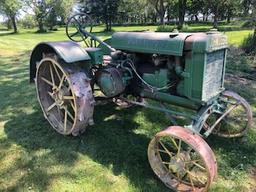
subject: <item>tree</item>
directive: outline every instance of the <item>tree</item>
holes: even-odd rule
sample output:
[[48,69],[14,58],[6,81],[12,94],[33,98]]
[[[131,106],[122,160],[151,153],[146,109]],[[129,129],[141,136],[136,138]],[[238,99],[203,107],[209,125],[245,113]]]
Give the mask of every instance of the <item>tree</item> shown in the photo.
[[62,25],[70,12],[74,3],[74,0],[25,0],[26,3],[34,13],[36,22],[37,22],[38,28],[38,32],[45,32],[46,30],[45,26],[47,26],[51,29],[56,25],[58,21],[62,21]]
[[178,7],[179,7],[178,11],[179,15],[178,13],[179,16],[178,29],[182,29],[184,24],[184,20],[186,11],[186,8],[187,0],[179,0],[178,3]]
[[82,0],[82,8],[84,8],[86,12],[87,12],[95,18],[105,23],[105,30],[107,31],[111,31],[112,29],[112,25],[113,21],[117,18],[118,13],[118,9],[120,2],[120,0]]
[[45,26],[48,14],[50,13],[53,8],[55,1],[53,0],[25,0],[27,5],[28,6],[33,10],[38,27],[38,32],[43,33],[41,32],[46,32]]
[[154,6],[155,10],[157,13],[160,19],[160,22],[163,26],[165,23],[165,15],[169,4],[169,0],[148,0],[150,4],[152,4]]
[[189,0],[187,3],[187,8],[186,6],[187,12],[191,17],[191,21],[194,17],[196,21],[199,21],[198,15],[201,13],[201,15],[202,13],[204,18],[206,14],[207,16],[208,10],[206,6],[205,0]]
[[29,14],[26,14],[23,18],[19,20],[20,25],[24,28],[32,29],[33,28],[37,26],[36,23],[36,22],[33,15]]
[[149,18],[154,14],[154,9],[153,11],[151,4],[148,4],[146,0],[139,0],[141,1],[135,0],[120,0],[119,6],[118,9],[118,15],[117,22],[120,23],[147,23]]
[[65,24],[65,21],[71,11],[72,8],[74,4],[74,0],[55,0],[55,1],[52,6],[52,8],[47,16],[45,24],[50,28],[48,29],[52,30],[53,28],[53,27],[57,25],[58,23]]
[[225,0],[206,0],[206,5],[210,10],[210,11],[214,16],[214,21],[213,25],[215,29],[216,28],[218,27],[218,21],[220,17],[221,10],[226,9],[227,1]]
[[7,16],[8,20],[11,22],[13,30],[14,30],[14,33],[16,33],[18,32],[16,20],[17,15],[20,8],[22,4],[23,3],[19,0],[1,0],[0,3],[0,10],[3,14]]

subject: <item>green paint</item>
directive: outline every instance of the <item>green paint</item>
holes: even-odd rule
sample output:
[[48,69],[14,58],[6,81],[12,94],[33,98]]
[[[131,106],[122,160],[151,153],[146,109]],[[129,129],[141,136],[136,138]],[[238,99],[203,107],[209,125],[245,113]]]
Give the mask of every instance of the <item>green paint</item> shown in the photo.
[[155,87],[160,88],[167,86],[169,81],[168,74],[168,70],[166,69],[160,69],[159,71],[155,71],[155,73],[154,74],[148,73],[143,73],[143,79],[149,84]]
[[103,53],[101,49],[99,48],[87,48],[85,49],[86,51],[89,55],[91,59],[91,64],[94,65],[101,65],[103,62]]
[[179,106],[191,109],[193,109],[198,110],[201,105],[201,103],[198,103],[188,99],[182,97],[171,95],[167,93],[157,92],[152,92],[144,90],[143,90],[141,94],[141,96],[146,97],[160,101]]
[[228,45],[226,36],[222,35],[223,34],[216,32],[218,33],[200,34],[196,35],[186,53],[185,58],[185,71],[184,80],[179,83],[177,90],[179,95],[185,96],[192,100],[206,102],[220,93],[223,89],[224,76],[226,59],[226,49]]
[[111,44],[115,49],[117,49],[135,52],[145,53],[158,54],[169,55],[182,56],[183,54],[184,42],[186,38],[191,34],[187,33],[167,33],[139,32],[117,32],[112,35],[112,39]]

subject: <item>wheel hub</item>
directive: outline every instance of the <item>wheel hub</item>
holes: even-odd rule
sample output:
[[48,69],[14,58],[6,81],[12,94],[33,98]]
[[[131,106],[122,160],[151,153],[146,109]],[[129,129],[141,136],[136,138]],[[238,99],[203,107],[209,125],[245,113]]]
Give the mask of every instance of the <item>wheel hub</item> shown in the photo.
[[173,173],[184,172],[185,168],[185,162],[187,162],[191,159],[190,158],[189,154],[185,153],[186,152],[181,152],[181,153],[173,157],[170,161],[169,168]]
[[62,90],[61,90],[56,87],[55,86],[52,90],[53,92],[51,94],[52,98],[53,98],[57,106],[57,107],[61,108],[62,107],[64,103],[63,94]]

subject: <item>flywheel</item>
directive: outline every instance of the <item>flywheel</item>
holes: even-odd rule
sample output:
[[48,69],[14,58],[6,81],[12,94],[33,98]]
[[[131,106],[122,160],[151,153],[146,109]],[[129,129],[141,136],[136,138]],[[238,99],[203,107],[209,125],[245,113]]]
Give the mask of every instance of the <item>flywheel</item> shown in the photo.
[[49,122],[54,129],[61,134],[65,135],[69,135],[71,134],[75,136],[82,132],[84,132],[88,124],[93,124],[93,119],[94,103],[95,103],[90,84],[90,80],[83,71],[73,66],[69,66],[64,63],[59,63],[55,57],[46,57],[41,60],[37,67],[36,82],[37,96],[45,117]]

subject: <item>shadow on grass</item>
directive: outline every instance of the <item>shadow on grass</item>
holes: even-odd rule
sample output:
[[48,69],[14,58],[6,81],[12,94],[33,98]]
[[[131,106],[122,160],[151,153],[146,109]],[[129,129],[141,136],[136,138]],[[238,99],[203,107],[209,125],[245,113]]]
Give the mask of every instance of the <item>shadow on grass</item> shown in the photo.
[[[44,179],[44,184],[42,185],[28,175],[21,182],[17,183],[18,187],[30,179],[40,190],[46,190],[47,185],[55,175],[46,175],[43,170],[47,167],[59,164],[65,165],[70,167],[74,165],[78,158],[78,154],[82,154],[88,156],[94,161],[112,169],[114,175],[120,175],[124,174],[139,191],[168,191],[158,180],[153,180],[154,176],[148,163],[147,156],[147,145],[151,139],[141,134],[136,134],[132,131],[140,126],[132,120],[132,116],[136,113],[137,108],[126,110],[116,111],[112,103],[107,105],[98,107],[95,110],[96,113],[95,118],[96,125],[89,128],[85,134],[79,137],[65,137],[57,133],[51,128],[43,117],[41,112],[37,107],[37,112],[30,114],[21,113],[9,121],[5,125],[5,132],[9,140],[14,143],[23,147],[29,155],[42,149],[51,151],[46,155],[54,159],[53,164],[42,164],[39,169],[35,168],[34,174],[38,177]],[[33,158],[27,165],[33,167]],[[114,115],[113,120],[108,118]],[[37,172],[42,174],[37,175]],[[48,159],[49,157],[42,157]]]

